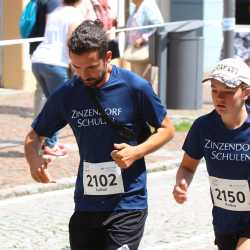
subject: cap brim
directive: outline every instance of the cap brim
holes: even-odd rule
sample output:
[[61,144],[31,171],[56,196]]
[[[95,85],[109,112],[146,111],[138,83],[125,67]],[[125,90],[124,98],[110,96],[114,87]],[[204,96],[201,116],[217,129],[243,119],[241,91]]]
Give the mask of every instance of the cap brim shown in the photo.
[[202,82],[203,83],[215,78],[212,77],[207,77],[203,79]]
[[240,85],[240,81],[237,85],[236,83],[234,84],[233,84],[224,80],[226,79],[219,76],[209,76],[211,77],[207,77],[202,80],[202,83],[206,82],[210,80],[214,79],[222,83],[231,88],[234,88]]
[[220,76],[209,76],[207,77],[202,80],[202,83],[209,81],[213,79],[214,79],[226,84],[227,86],[227,83],[223,80],[225,79],[218,77]]

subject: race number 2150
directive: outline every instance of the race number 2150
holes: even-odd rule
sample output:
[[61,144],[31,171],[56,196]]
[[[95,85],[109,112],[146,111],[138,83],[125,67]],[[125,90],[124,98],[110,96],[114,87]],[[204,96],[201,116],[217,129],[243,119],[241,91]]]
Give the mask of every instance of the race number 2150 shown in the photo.
[[236,192],[228,190],[221,190],[217,188],[215,188],[216,196],[217,199],[223,201],[233,203],[237,202],[242,203],[244,203],[246,200],[245,195],[244,193],[240,191]]

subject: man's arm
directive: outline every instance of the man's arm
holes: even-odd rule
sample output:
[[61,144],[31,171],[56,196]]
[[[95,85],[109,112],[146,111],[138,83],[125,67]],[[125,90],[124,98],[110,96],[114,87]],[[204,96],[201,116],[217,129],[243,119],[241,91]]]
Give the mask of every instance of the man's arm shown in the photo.
[[28,163],[30,167],[30,172],[33,179],[38,182],[46,183],[53,182],[49,174],[48,169],[48,165],[49,161],[45,161],[39,153],[39,151],[41,148],[44,138],[37,135],[35,131],[33,129],[27,134],[29,135],[26,136],[24,148],[25,146],[25,156]]
[[174,135],[175,130],[172,121],[166,115],[165,117],[161,124],[161,127],[157,129],[156,133],[152,134],[147,140],[140,144],[136,146],[132,146],[125,143],[118,144],[114,144],[114,148],[116,149],[111,152],[112,159],[116,162],[118,166],[122,168],[126,168],[130,167],[133,163],[135,161],[143,157],[148,154],[153,152],[172,139]]
[[199,163],[199,160],[197,160],[191,157],[187,154],[185,153],[182,160],[181,164],[177,172],[176,177],[176,183],[173,190],[173,195],[176,201],[177,202],[181,204],[185,202],[187,199],[187,191],[190,184],[193,178],[195,172]]

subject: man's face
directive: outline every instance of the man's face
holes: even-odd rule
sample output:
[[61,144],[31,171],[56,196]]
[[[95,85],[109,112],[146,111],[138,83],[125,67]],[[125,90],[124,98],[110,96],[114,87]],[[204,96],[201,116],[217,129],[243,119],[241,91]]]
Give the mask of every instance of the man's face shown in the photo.
[[75,74],[78,75],[83,82],[85,86],[93,87],[105,80],[105,76],[107,72],[107,64],[111,58],[112,54],[110,55],[109,50],[106,54],[104,58],[99,58],[99,56],[98,51],[93,51],[89,52],[86,52],[80,55],[74,54],[75,53],[70,53],[70,57],[72,66]]

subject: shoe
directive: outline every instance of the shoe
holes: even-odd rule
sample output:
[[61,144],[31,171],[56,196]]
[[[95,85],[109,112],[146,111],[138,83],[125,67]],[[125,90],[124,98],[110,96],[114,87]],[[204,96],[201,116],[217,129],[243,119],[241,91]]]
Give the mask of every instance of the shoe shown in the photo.
[[67,151],[65,149],[64,145],[60,144],[58,144],[51,148],[49,146],[43,145],[42,150],[42,158],[46,160],[50,159],[51,160],[55,159],[56,158],[64,158],[68,156]]

